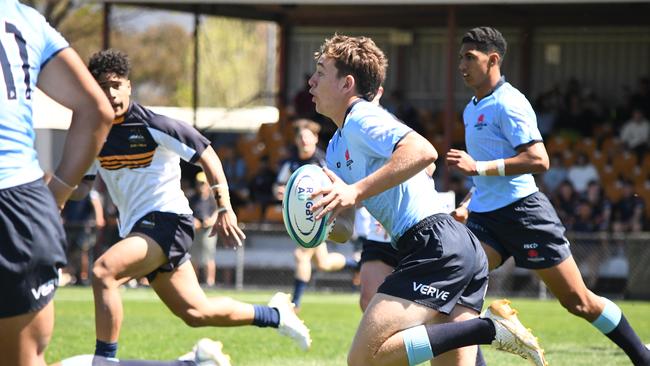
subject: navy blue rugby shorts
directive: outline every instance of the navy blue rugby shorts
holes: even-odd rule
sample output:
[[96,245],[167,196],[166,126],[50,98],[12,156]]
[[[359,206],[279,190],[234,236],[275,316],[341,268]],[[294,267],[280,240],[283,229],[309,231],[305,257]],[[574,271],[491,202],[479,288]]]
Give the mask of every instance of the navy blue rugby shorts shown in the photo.
[[53,298],[58,285],[58,269],[66,265],[65,251],[67,245],[58,209],[53,197],[41,178],[40,179],[33,182],[0,190],[0,318],[11,317],[38,311],[47,305]]
[[398,240],[396,244],[400,258],[394,272],[388,276],[378,290],[378,292],[408,300],[431,308],[445,314],[450,314],[457,304],[481,312],[488,283],[488,274],[487,259],[478,239],[472,234],[466,226],[459,223],[447,214],[435,214],[423,220],[405,232]]
[[169,261],[151,273],[146,276],[151,283],[159,272],[171,272],[191,258],[189,252],[193,242],[194,234],[193,216],[166,212],[155,211],[147,214],[138,220],[132,228],[131,233],[141,233],[153,239],[163,250]]
[[399,261],[399,255],[396,249],[394,249],[390,243],[380,242],[370,240],[363,238],[359,238],[362,244],[362,250],[360,260],[360,264],[370,261],[380,261],[391,267],[396,267]]
[[544,194],[539,191],[499,209],[488,212],[471,212],[468,218],[467,225],[480,240],[500,253],[503,262],[512,256],[517,266],[529,269],[543,269],[552,267],[562,262],[571,255],[569,241],[564,235],[565,229],[552,205]]

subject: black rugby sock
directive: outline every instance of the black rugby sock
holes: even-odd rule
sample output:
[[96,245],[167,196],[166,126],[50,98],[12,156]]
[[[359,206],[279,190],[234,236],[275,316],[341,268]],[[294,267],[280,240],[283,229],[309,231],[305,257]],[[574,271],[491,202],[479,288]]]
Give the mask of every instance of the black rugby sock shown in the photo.
[[301,304],[301,300],[305,290],[308,286],[308,282],[306,282],[296,278],[295,280],[294,278],[294,288],[292,300],[292,303],[295,304],[295,307],[299,308]]
[[641,341],[626,319],[624,315],[622,315],[618,325],[610,332],[605,335],[621,348],[636,366],[650,366],[650,352]]
[[466,346],[484,344],[491,344],[497,334],[494,325],[490,319],[476,318],[467,321],[425,325],[432,351],[434,355],[439,355],[448,351]]
[[279,311],[275,308],[270,307],[265,305],[254,305],[254,318],[252,324],[259,327],[269,327],[278,328],[280,321]]
[[115,358],[117,352],[118,346],[118,342],[104,342],[96,339],[95,355],[100,356],[107,358]]

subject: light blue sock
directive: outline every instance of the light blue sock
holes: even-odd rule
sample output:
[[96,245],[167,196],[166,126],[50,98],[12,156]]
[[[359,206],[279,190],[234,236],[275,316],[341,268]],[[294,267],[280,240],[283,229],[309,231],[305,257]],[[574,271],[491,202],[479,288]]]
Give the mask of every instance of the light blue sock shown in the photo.
[[434,358],[427,331],[424,325],[420,325],[403,331],[402,332],[404,345],[406,350],[409,366],[414,366],[430,360]]
[[605,303],[605,307],[599,317],[593,322],[591,324],[604,334],[607,334],[613,331],[618,325],[621,319],[622,315],[622,311],[617,305],[607,298],[601,297]]

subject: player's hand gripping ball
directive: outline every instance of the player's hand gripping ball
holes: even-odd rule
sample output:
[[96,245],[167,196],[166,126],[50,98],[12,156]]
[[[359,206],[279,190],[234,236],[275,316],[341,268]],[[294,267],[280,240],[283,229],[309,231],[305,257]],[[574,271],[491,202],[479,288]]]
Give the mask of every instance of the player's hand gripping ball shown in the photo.
[[290,237],[299,245],[306,248],[312,248],[317,246],[324,241],[331,230],[334,222],[328,226],[329,213],[319,220],[315,219],[315,214],[311,209],[314,204],[323,197],[320,194],[312,199],[310,194],[323,187],[327,187],[332,184],[329,178],[324,172],[321,167],[311,164],[302,166],[293,173],[286,185],[283,200],[283,218],[286,229]]

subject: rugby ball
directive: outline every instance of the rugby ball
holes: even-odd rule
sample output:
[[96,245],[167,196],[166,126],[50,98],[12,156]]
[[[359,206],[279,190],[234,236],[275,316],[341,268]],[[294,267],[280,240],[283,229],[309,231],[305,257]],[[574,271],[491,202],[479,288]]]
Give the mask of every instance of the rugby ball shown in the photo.
[[312,199],[311,194],[320,188],[329,186],[332,184],[330,179],[324,172],[320,166],[310,164],[299,167],[290,177],[286,185],[283,198],[283,216],[285,227],[291,239],[301,246],[307,248],[312,248],[317,246],[325,240],[331,229],[331,225],[326,224],[331,214],[327,214],[320,220],[316,220],[315,215],[311,208],[323,195],[319,195]]

